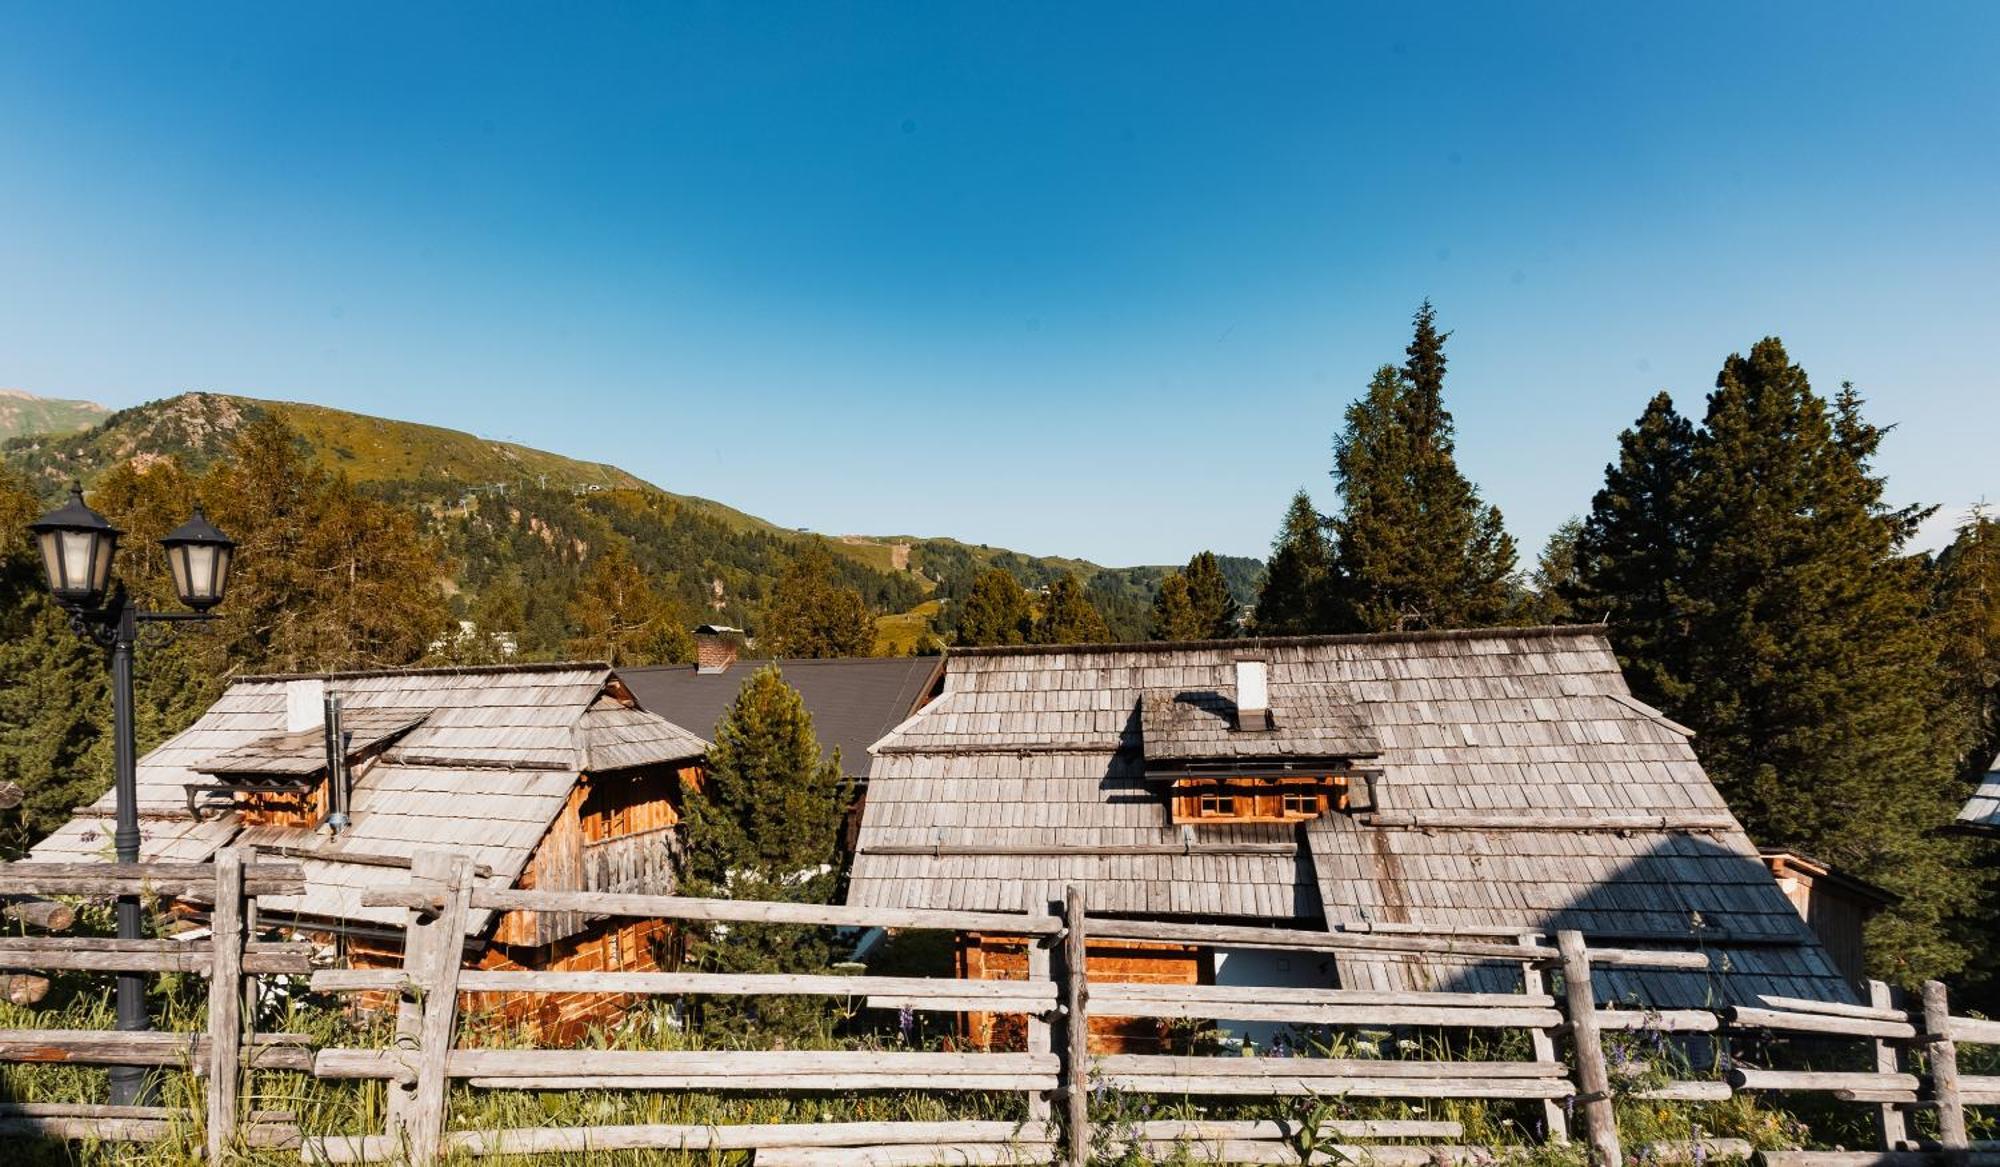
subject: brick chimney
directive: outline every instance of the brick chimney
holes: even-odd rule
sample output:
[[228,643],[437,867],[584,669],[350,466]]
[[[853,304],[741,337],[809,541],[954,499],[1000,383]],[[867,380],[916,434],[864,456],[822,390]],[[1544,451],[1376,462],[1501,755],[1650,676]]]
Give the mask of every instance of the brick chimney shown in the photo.
[[701,674],[720,674],[725,672],[737,661],[745,636],[741,628],[704,624],[694,630],[697,660],[697,672]]

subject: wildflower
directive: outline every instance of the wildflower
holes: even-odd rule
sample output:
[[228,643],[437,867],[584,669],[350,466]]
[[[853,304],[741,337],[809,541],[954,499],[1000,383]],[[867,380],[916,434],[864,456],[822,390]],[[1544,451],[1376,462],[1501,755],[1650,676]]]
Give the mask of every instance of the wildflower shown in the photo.
[[904,1006],[899,1010],[898,1019],[899,1032],[903,1041],[907,1044],[911,1039],[914,1031],[915,1019],[914,1010],[908,1006]]

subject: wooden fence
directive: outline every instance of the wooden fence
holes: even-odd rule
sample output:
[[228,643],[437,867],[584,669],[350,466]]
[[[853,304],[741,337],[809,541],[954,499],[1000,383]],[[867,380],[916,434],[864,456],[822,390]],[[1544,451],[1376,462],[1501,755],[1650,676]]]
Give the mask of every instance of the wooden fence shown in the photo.
[[[1870,1109],[1880,1140],[1872,1152],[1763,1152],[1766,1167],[2000,1163],[2000,1150],[1968,1139],[1965,1107],[2000,1105],[2000,1079],[1959,1075],[1957,1046],[2000,1042],[2000,1023],[1952,1016],[1941,984],[1927,985],[1920,1008],[1901,1009],[1880,984],[1868,1007],[1767,997],[1757,1008],[1655,1011],[1596,1005],[1593,967],[1707,968],[1706,954],[1588,947],[1579,933],[1464,936],[1293,931],[1091,917],[1074,889],[1060,905],[1017,912],[940,912],[482,887],[465,856],[417,855],[408,885],[366,893],[364,902],[407,912],[402,969],[309,969],[306,946],[251,941],[244,913],[256,895],[297,894],[300,870],[226,850],[214,865],[0,865],[0,895],[160,893],[213,903],[212,937],[207,942],[74,940],[40,936],[0,941],[0,968],[207,972],[211,989],[205,1034],[0,1030],[0,1060],[186,1067],[207,1078],[205,1145],[218,1162],[235,1147],[297,1146],[308,1163],[427,1162],[439,1156],[644,1150],[753,1152],[755,1167],[1086,1162],[1094,1149],[1184,1150],[1200,1161],[1263,1164],[1365,1160],[1393,1167],[1490,1161],[1492,1149],[1467,1145],[1459,1123],[1433,1119],[1325,1120],[1310,1132],[1287,1120],[1107,1122],[1092,1110],[1096,1090],[1177,1098],[1501,1099],[1540,1109],[1547,1139],[1583,1138],[1598,1164],[1748,1155],[1748,1144],[1724,1139],[1623,1148],[1613,1098],[1723,1101],[1737,1092],[1816,1092]],[[716,923],[932,929],[1026,939],[1026,979],[993,981],[877,976],[485,970],[462,967],[468,914],[519,909]],[[585,993],[843,997],[885,1008],[1024,1016],[1026,1048],[1017,1052],[817,1051],[649,1051],[463,1048],[456,1041],[462,993]],[[865,1122],[447,1129],[447,1101],[454,1081],[489,1090],[688,1090],[779,1094],[903,1089],[1025,1096],[1023,1121]],[[1092,940],[1383,956],[1436,955],[1519,970],[1518,992],[1389,992],[1333,989],[1090,983],[1084,953]],[[1414,1058],[1214,1057],[1088,1052],[1092,1016],[1527,1035],[1522,1060],[1452,1060],[1421,1051]],[[243,1007],[248,977],[308,974],[315,991],[396,996],[396,1041],[388,1048],[308,1048],[298,1037],[253,1034]],[[243,1111],[244,1083],[254,1068],[304,1070],[322,1078],[385,1081],[389,1103],[384,1130],[301,1137],[293,1116]],[[165,1108],[15,1105],[0,1111],[0,1135],[149,1139],[177,1136]],[[1751,1065],[1735,1047],[1767,1048],[1773,1034],[1855,1046],[1874,1071],[1783,1070]],[[1607,1033],[1668,1032],[1714,1055],[1707,1077],[1664,1082]],[[1934,1112],[1937,1139],[1915,1139],[1908,1116]]]
[[[227,850],[207,864],[0,864],[0,895],[12,899],[8,919],[44,933],[67,931],[74,914],[42,897],[156,895],[211,905],[210,937],[205,940],[118,940],[41,934],[0,938],[0,968],[15,978],[50,971],[190,973],[209,976],[208,1022],[202,1034],[58,1029],[0,1030],[0,1062],[190,1069],[207,1081],[203,1126],[206,1155],[215,1162],[238,1146],[273,1147],[297,1144],[297,1128],[293,1114],[243,1110],[241,1089],[249,1071],[257,1068],[310,1070],[311,1052],[297,1035],[254,1033],[244,1004],[253,976],[309,974],[311,945],[254,942],[246,918],[253,896],[303,893],[305,875],[296,863],[249,863],[243,851]],[[185,1114],[168,1107],[0,1102],[0,1136],[150,1142],[184,1138]]]

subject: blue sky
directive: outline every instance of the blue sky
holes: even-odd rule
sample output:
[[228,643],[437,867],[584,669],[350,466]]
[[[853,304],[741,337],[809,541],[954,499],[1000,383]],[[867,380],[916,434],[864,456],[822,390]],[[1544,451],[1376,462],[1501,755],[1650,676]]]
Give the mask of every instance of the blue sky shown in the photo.
[[1376,364],[1400,358],[1412,309],[1428,295],[1448,328],[1461,461],[1531,552],[1559,521],[1586,508],[1619,431],[1660,387],[1696,413],[1723,357],[1775,332],[1827,392],[1852,378],[1893,432],[1881,460],[1897,500],[1964,504],[2000,494],[1995,347],[2000,328],[2000,7],[1988,5],[1129,5],[108,6],[0,4],[0,385],[124,405],[194,388],[316,402],[461,428],[621,465],[663,485],[827,532],[940,534],[1115,563],[1178,561],[1199,548],[1261,554],[1297,486],[1330,508],[1329,437]]

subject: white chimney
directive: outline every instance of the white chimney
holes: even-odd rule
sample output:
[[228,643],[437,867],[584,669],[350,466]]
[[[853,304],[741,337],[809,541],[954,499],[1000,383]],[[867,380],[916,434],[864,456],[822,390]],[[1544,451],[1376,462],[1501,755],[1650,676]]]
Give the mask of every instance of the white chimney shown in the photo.
[[1261,659],[1238,659],[1235,663],[1236,684],[1237,728],[1245,731],[1270,729],[1267,662]]
[[325,682],[320,679],[289,680],[286,685],[286,733],[294,733],[322,729],[325,723]]

